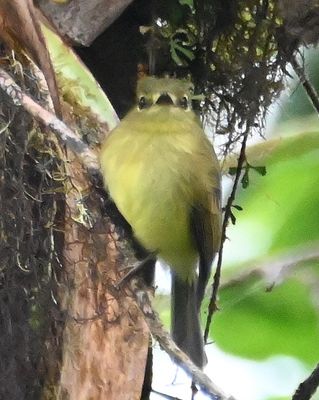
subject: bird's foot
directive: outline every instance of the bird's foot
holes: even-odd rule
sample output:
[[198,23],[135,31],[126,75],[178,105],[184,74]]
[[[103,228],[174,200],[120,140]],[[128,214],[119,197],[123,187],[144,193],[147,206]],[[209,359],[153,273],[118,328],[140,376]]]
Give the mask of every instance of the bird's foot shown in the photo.
[[155,252],[152,252],[147,255],[142,261],[139,261],[130,266],[121,269],[121,270],[130,268],[128,272],[121,278],[119,280],[115,285],[115,289],[120,289],[123,285],[124,283],[128,282],[128,280],[138,272],[150,261],[154,260],[156,255]]

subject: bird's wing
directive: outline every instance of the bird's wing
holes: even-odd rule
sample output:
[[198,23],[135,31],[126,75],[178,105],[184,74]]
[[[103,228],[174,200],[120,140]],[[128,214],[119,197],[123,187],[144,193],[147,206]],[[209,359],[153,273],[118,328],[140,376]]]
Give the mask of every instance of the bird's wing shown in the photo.
[[215,255],[219,249],[221,236],[221,192],[219,188],[213,188],[209,201],[210,208],[200,203],[193,205],[191,212],[191,230],[199,255],[199,271],[197,289],[197,297],[198,307],[200,307],[211,271],[211,265]]

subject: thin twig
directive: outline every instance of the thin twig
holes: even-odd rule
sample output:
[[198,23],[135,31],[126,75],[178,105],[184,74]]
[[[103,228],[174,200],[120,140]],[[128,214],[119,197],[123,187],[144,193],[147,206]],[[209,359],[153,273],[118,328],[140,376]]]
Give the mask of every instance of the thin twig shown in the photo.
[[247,140],[249,133],[250,129],[248,123],[246,129],[243,135],[242,143],[237,165],[237,169],[231,193],[228,199],[226,204],[224,217],[222,229],[222,236],[220,249],[218,255],[218,260],[216,270],[214,277],[212,289],[212,293],[209,304],[208,309],[208,314],[205,327],[204,338],[206,344],[211,325],[213,316],[218,309],[217,304],[217,300],[218,290],[220,285],[221,271],[223,255],[223,251],[224,243],[226,239],[226,231],[228,224],[230,218],[232,213],[231,208],[233,203],[235,199],[237,189],[241,175],[243,166],[246,159],[246,148]]
[[305,262],[314,261],[319,260],[319,242],[315,242],[310,245],[297,248],[294,252],[286,252],[276,256],[277,257],[270,258],[258,264],[254,264],[243,266],[241,273],[220,285],[221,288],[225,288],[234,286],[246,281],[251,277],[260,277],[266,280],[268,287],[273,287],[276,283],[281,282],[291,273],[294,268]]
[[317,364],[317,365],[309,377],[304,381],[300,384],[292,398],[292,400],[309,400],[315,393],[319,386],[319,364]]
[[42,107],[29,96],[23,92],[21,88],[16,84],[12,78],[7,72],[0,68],[0,87],[12,100],[15,106],[22,106],[39,122],[46,126],[59,137],[62,142],[80,158],[85,166],[92,172],[99,173],[99,164],[96,156],[88,146],[80,139],[79,135],[74,132],[62,121],[53,114]]
[[297,56],[293,56],[290,62],[294,70],[305,90],[316,112],[319,114],[319,96],[316,90],[310,81],[307,76],[303,65],[300,65],[296,57]]
[[193,381],[199,385],[205,393],[215,400],[235,400],[233,396],[228,396],[215,384],[211,380],[203,371],[194,364],[186,354],[179,349],[171,337],[171,335],[166,331],[157,314],[152,307],[149,291],[141,279],[136,278],[132,278],[130,282],[130,287],[139,306],[143,314],[147,324],[154,339],[157,340],[161,348],[175,360],[181,368],[182,368],[192,377]]

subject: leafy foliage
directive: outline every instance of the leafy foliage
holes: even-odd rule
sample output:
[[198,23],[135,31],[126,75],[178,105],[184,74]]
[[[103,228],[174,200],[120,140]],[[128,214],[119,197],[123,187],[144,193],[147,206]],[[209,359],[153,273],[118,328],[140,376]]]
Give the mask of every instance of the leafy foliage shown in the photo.
[[[237,216],[238,224],[227,232],[230,239],[229,251],[239,255],[240,250],[246,259],[246,264],[236,263],[231,270],[225,269],[225,277],[235,282],[221,289],[219,305],[221,311],[216,314],[212,330],[212,336],[216,343],[228,352],[255,359],[262,359],[277,354],[285,354],[299,359],[311,366],[318,360],[319,322],[319,314],[316,289],[319,277],[319,263],[315,262],[300,265],[278,277],[277,273],[272,272],[273,265],[269,262],[268,276],[273,277],[273,281],[266,280],[260,276],[241,279],[239,271],[243,272],[252,265],[258,267],[263,261],[263,257],[275,256],[284,251],[293,252],[301,245],[305,245],[319,239],[318,223],[319,181],[318,173],[319,167],[319,132],[310,132],[261,143],[252,147],[247,155],[250,164],[265,164],[268,173],[262,177],[253,168],[249,173],[250,184],[248,190],[242,190],[236,200],[243,208]],[[250,254],[250,248],[260,249],[256,260],[254,251]]]
[[[191,74],[196,85],[197,91],[205,95],[205,100],[201,104],[206,121],[212,125],[215,133],[225,135],[224,146],[224,154],[231,152],[245,130],[256,128],[262,128],[264,115],[269,106],[282,90],[283,67],[286,62],[277,35],[283,24],[276,1],[240,0],[214,1],[198,0],[197,1],[161,2],[157,13],[158,17],[152,29],[153,35],[159,39],[152,42],[163,49],[168,48],[171,60],[164,64],[167,72],[167,63],[171,71],[180,75]],[[155,69],[156,74],[162,72]]]
[[261,359],[278,354],[283,354],[296,357],[310,364],[315,363],[319,357],[319,349],[317,345],[319,339],[318,324],[318,313],[309,294],[309,289],[303,283],[296,279],[291,279],[267,292],[263,282],[254,280],[248,280],[240,284],[229,287],[221,291],[220,300],[221,312],[216,315],[214,329],[214,338],[220,346],[235,354],[248,358]]

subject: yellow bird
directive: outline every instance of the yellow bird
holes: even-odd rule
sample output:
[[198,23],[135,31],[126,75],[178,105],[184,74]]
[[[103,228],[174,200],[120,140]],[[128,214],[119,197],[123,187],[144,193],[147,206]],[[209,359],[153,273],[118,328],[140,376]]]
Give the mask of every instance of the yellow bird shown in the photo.
[[138,241],[147,249],[170,266],[172,273],[172,336],[178,346],[201,368],[206,362],[202,332],[200,327],[199,316],[200,307],[210,274],[212,261],[220,246],[221,230],[221,211],[220,200],[221,196],[219,163],[212,146],[205,134],[196,115],[191,107],[192,85],[189,81],[170,78],[145,77],[139,81],[137,89],[137,105],[108,137],[102,147],[100,161],[106,187],[119,210],[131,226]]

